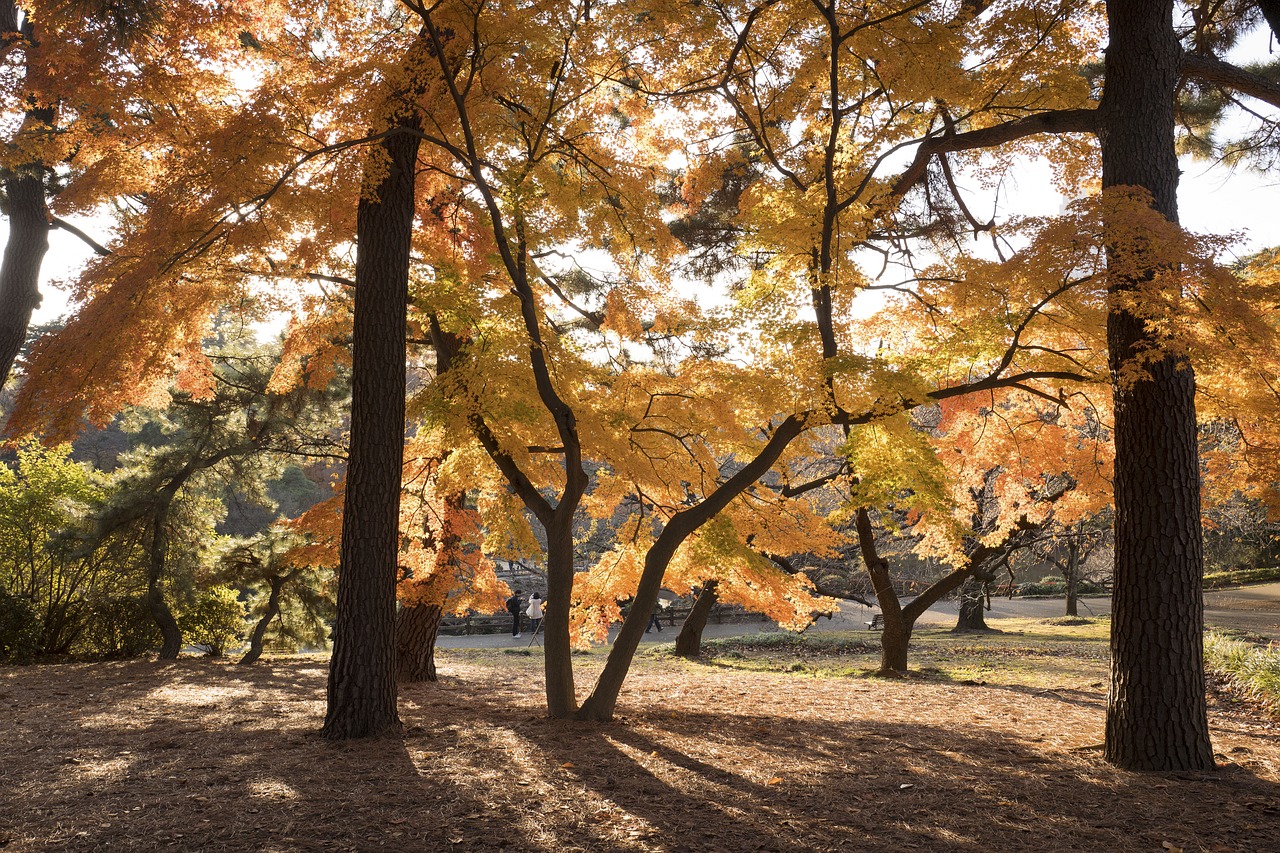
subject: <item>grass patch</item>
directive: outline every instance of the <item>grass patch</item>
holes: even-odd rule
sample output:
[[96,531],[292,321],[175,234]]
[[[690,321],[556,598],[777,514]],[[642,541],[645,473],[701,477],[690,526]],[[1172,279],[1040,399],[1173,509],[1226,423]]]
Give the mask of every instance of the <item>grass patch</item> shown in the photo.
[[1219,631],[1208,631],[1205,636],[1205,666],[1227,681],[1236,689],[1261,703],[1274,713],[1280,715],[1280,649],[1241,639],[1237,639]]
[[1204,577],[1204,589],[1218,589],[1248,584],[1263,583],[1280,581],[1280,566],[1275,566],[1206,573]]
[[[927,680],[1038,688],[1079,687],[1107,680],[1109,620],[1103,619],[1004,619],[990,621],[1002,633],[982,634],[954,634],[947,629],[921,628],[914,633],[908,661],[914,674]],[[774,632],[711,640],[704,643],[704,659],[714,666],[750,672],[769,672],[828,677],[864,677],[875,673],[880,666],[881,649],[879,636],[861,632],[804,634]]]

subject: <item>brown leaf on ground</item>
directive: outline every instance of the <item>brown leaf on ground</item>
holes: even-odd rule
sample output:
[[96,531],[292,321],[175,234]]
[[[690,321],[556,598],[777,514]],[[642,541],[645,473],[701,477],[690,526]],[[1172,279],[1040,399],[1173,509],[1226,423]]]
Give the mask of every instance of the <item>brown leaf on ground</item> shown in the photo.
[[[727,670],[647,657],[627,684],[615,723],[591,725],[543,718],[539,660],[483,653],[447,653],[440,662],[441,682],[402,688],[400,735],[336,744],[317,737],[324,708],[325,660],[287,657],[245,667],[194,659],[0,669],[0,697],[6,702],[0,760],[0,847],[5,850],[129,850],[670,851],[1150,851],[1172,838],[1186,850],[1275,851],[1280,824],[1272,805],[1280,792],[1280,736],[1272,722],[1237,704],[1214,704],[1214,749],[1238,762],[1196,777],[1120,772],[1083,747],[1102,740],[1103,695],[917,679],[824,678]],[[591,684],[598,661],[580,660],[579,684]]]

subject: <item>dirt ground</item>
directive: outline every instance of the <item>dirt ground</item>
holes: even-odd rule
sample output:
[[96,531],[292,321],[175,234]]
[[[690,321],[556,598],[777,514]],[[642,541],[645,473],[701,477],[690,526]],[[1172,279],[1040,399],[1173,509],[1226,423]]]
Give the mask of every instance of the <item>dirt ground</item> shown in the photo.
[[[1211,723],[1221,769],[1211,774],[1138,774],[1115,770],[1100,760],[1105,694],[1101,683],[1069,684],[1053,690],[929,679],[890,680],[742,671],[651,656],[640,659],[613,724],[554,722],[544,717],[539,659],[493,651],[461,651],[442,654],[440,683],[406,686],[401,693],[402,736],[334,744],[317,737],[324,706],[325,660],[283,657],[248,668],[200,659],[0,668],[0,848],[7,851],[52,850],[752,851],[1280,851],[1280,733],[1274,720],[1237,703],[1214,700]],[[592,684],[598,660],[580,660],[579,685]]]

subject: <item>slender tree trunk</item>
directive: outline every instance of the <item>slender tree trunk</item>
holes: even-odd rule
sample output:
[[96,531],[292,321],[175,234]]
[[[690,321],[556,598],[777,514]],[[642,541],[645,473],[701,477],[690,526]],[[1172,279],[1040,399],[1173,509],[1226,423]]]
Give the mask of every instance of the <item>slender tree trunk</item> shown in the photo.
[[376,186],[366,188],[358,207],[352,371],[351,431],[340,556],[337,610],[333,632],[334,648],[329,671],[327,716],[321,734],[330,740],[372,736],[398,727],[395,663],[395,595],[400,537],[399,516],[404,440],[406,315],[416,166],[421,121],[415,113],[398,117],[395,124],[406,131],[388,136],[366,164],[367,174],[379,176]]
[[1078,585],[1080,557],[1080,549],[1078,544],[1073,538],[1068,544],[1068,558],[1064,572],[1066,603],[1066,615],[1070,617],[1078,617],[1078,597],[1077,593]]
[[573,559],[574,549],[571,514],[557,510],[551,524],[547,525],[548,547],[548,589],[542,626],[544,649],[544,671],[548,712],[553,719],[571,719],[578,710],[572,663],[572,649],[569,626],[574,568]]
[[717,581],[711,580],[704,583],[688,615],[684,621],[675,642],[675,655],[687,658],[697,658],[700,654],[700,646],[703,632],[712,608],[717,600]]
[[271,622],[280,612],[279,602],[281,591],[288,580],[292,577],[291,573],[284,576],[270,576],[268,580],[270,591],[264,614],[257,622],[251,634],[249,648],[245,654],[238,663],[242,665],[252,664],[260,658],[264,649],[265,634]]
[[864,564],[870,578],[882,616],[882,654],[880,674],[906,673],[908,666],[908,649],[914,625],[914,616],[910,617],[904,611],[893,586],[888,563],[879,553],[875,541],[874,531],[867,508],[863,507],[858,509],[855,522],[859,545]]
[[402,682],[437,681],[434,655],[443,610],[439,604],[420,604],[401,607],[396,618],[396,655],[397,679]]
[[[1105,755],[1113,764],[1136,770],[1190,770],[1214,767],[1208,732],[1203,667],[1202,555],[1194,377],[1189,363],[1175,354],[1144,364],[1149,378],[1121,382],[1122,368],[1160,343],[1139,317],[1119,306],[1108,314],[1109,359],[1115,385],[1115,579],[1112,620],[1112,676],[1107,715]],[[1172,26],[1173,0],[1108,0],[1109,43],[1105,58],[1105,85],[1099,117],[1104,189],[1129,186],[1147,189],[1155,209],[1176,223],[1178,168],[1174,147],[1174,102],[1179,79],[1180,47]],[[1135,281],[1112,281],[1115,299],[1158,272],[1152,269]],[[1110,257],[1110,262],[1122,268],[1124,258]]]
[[581,707],[577,715],[579,719],[606,722],[611,720],[622,685],[657,600],[665,570],[679,545],[696,528],[690,524],[688,516],[682,517],[678,515],[672,519],[647,553],[645,563],[632,605],[613,644],[604,669],[598,679],[594,690]]
[[164,500],[153,512],[151,523],[152,531],[149,554],[147,605],[161,632],[162,644],[159,654],[160,659],[175,659],[179,656],[182,645],[182,633],[164,596],[163,582],[168,546],[166,522],[170,501]]
[[979,578],[969,577],[961,588],[959,600],[959,613],[957,623],[952,631],[957,633],[980,632],[988,632],[992,631],[985,621],[985,612],[986,594],[983,583]]

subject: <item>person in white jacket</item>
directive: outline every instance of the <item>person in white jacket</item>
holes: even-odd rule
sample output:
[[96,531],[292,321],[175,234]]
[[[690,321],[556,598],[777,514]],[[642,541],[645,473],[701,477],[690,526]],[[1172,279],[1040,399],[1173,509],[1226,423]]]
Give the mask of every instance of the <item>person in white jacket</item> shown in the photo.
[[531,596],[526,612],[531,621],[531,633],[536,635],[543,617],[543,601],[538,593],[534,592]]

